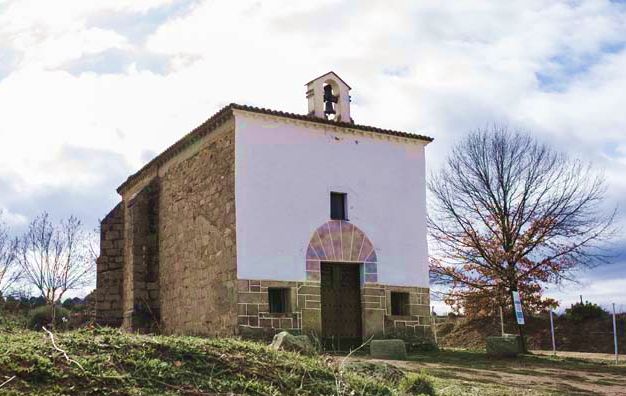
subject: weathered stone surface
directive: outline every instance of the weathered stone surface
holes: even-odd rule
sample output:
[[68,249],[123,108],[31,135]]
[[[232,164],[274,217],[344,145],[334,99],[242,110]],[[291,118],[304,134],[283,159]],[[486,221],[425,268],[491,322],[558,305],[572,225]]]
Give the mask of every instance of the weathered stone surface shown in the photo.
[[116,327],[121,325],[123,317],[122,305],[123,271],[123,263],[124,251],[123,247],[124,217],[124,206],[120,202],[101,222],[100,230],[101,234],[101,250],[100,255],[97,260],[96,303],[96,322],[101,325],[115,326]]
[[486,344],[486,350],[488,355],[496,357],[516,357],[520,353],[522,353],[521,340],[518,335],[504,334],[504,336],[495,336],[487,337]]
[[382,309],[364,309],[363,314],[363,325],[364,339],[373,335],[382,335],[384,331],[384,317],[385,311]]
[[406,347],[404,341],[399,339],[387,339],[385,340],[372,340],[370,346],[370,353],[373,358],[387,359],[398,360],[406,360],[407,356],[406,351]]
[[123,202],[106,217],[102,224],[101,255],[98,261],[98,275],[96,299],[98,323],[125,327],[130,330],[158,329],[166,333],[179,333],[209,335],[224,335],[237,333],[237,288],[250,290],[250,284],[237,283],[236,272],[234,173],[234,131],[226,127],[195,144],[166,164],[152,165],[142,178],[136,179],[122,191]]
[[[239,334],[246,335],[257,333],[266,336],[269,328],[277,332],[285,328],[307,334],[318,336],[322,333],[321,324],[321,300],[319,283],[266,280],[238,280],[239,288],[239,303],[248,309],[240,308],[239,315],[248,317],[239,322]],[[414,296],[422,293],[424,288],[375,284],[369,284],[361,290],[362,322],[364,340],[372,335],[399,338],[404,338],[408,341],[417,337],[432,339],[429,306],[425,304],[411,304],[410,315],[404,316],[391,316],[390,291],[400,291],[409,293],[413,301],[423,301]],[[289,322],[276,320],[268,320],[268,295],[266,286],[290,288],[289,309],[288,315],[294,316]],[[258,306],[259,321],[250,321],[250,316],[256,314]],[[259,291],[251,292],[252,287]]]
[[270,347],[275,350],[282,350],[302,353],[303,354],[314,354],[316,351],[310,339],[307,335],[293,335],[285,331],[283,331],[275,335],[271,344]]
[[237,331],[238,303],[237,290],[245,286],[236,277],[234,158],[234,130],[226,130],[218,135],[208,137],[208,141],[200,142],[203,146],[183,160],[169,167],[161,177],[161,196],[159,208],[160,219],[159,230],[159,271],[162,331],[166,333],[179,333],[205,335],[231,335]]
[[135,195],[130,201],[126,202],[125,237],[124,294],[123,304],[124,312],[123,328],[135,331],[154,331],[160,320],[159,288],[157,283],[159,275],[159,265],[158,242],[160,182],[159,178],[154,178]]
[[321,325],[321,310],[317,309],[302,309],[302,328],[303,332],[308,333],[314,334],[319,336],[322,332]]

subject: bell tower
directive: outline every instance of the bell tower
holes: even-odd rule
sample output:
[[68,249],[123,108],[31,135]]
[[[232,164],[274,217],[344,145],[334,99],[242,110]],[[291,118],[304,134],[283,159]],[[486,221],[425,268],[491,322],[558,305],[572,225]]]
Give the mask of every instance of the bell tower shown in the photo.
[[308,115],[330,120],[352,123],[353,122],[350,115],[350,97],[349,92],[351,89],[337,74],[331,71],[307,83]]

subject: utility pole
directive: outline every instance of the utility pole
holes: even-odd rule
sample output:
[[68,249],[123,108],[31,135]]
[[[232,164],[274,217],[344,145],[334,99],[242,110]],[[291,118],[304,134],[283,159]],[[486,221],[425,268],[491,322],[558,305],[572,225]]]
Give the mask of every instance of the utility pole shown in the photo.
[[616,317],[615,303],[612,304],[613,310],[613,323],[614,343],[615,359],[615,363],[618,364],[618,349],[617,336]]

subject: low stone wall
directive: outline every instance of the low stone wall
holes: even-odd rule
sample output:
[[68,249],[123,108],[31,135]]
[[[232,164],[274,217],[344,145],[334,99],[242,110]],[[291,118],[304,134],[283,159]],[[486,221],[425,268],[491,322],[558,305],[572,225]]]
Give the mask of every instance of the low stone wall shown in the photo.
[[[321,335],[321,305],[320,282],[309,282],[262,280],[238,280],[238,317],[239,333],[243,336],[253,338],[269,338],[279,331],[285,330],[296,333],[303,333],[317,336]],[[406,336],[429,336],[431,330],[430,323],[429,288],[395,286],[376,284],[366,284],[361,289],[361,303],[363,315],[363,337],[391,335]],[[282,314],[270,313],[268,288],[289,288],[291,312]],[[391,316],[390,294],[393,290],[409,293],[410,315],[404,316]]]

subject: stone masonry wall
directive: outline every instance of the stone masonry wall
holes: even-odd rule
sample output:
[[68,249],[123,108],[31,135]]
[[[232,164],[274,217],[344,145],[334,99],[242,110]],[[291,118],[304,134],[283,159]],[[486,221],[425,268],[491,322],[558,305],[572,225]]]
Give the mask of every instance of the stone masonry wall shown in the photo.
[[[321,334],[321,303],[319,282],[272,281],[268,280],[238,280],[239,299],[238,304],[238,321],[240,335],[251,338],[270,338],[274,334],[283,330],[306,333],[318,336]],[[429,288],[395,286],[367,283],[361,287],[362,324],[364,340],[370,336],[381,337],[393,335],[401,338],[414,336],[430,337],[430,323]],[[268,287],[290,288],[290,302],[291,312],[277,314],[269,312]],[[390,295],[392,291],[409,293],[409,316],[395,316],[391,314],[391,300]]]
[[101,221],[100,230],[101,234],[100,243],[100,255],[97,260],[96,311],[96,322],[101,325],[117,327],[121,325],[123,316],[122,305],[123,279],[124,249],[124,205],[120,203]]
[[171,166],[161,177],[161,190],[159,235],[161,323],[161,330],[165,333],[208,335],[229,335],[237,333],[237,307],[235,221],[234,131],[231,129],[208,137],[206,145],[185,160]]
[[159,261],[158,252],[159,240],[158,235],[159,179],[155,178],[129,201],[126,208],[125,235],[124,297],[124,315],[123,328],[130,330],[152,331],[157,329],[160,318],[159,289],[158,279],[159,273]]
[[[277,332],[285,330],[295,333],[303,331],[308,334],[319,336],[321,332],[321,325],[320,286],[318,282],[273,281],[262,280],[238,280],[238,318],[239,332],[243,337],[259,339],[270,339]],[[268,288],[286,288],[290,289],[289,302],[290,312],[282,313],[271,313],[269,306]]]

